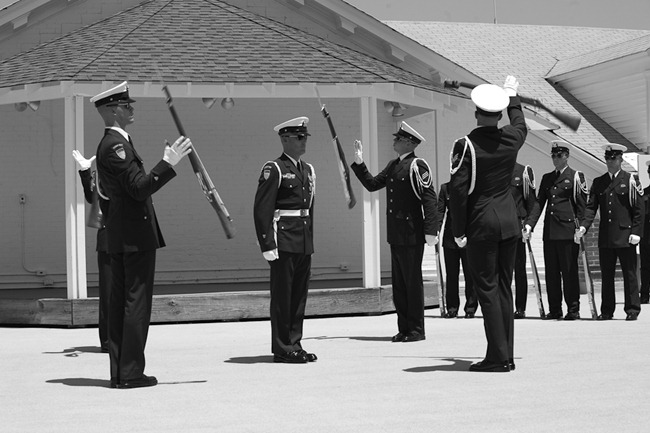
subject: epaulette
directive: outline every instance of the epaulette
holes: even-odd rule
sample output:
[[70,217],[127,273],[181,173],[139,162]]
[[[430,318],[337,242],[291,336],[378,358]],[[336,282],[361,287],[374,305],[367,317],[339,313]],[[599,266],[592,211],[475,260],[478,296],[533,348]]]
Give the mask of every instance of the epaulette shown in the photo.
[[[471,161],[471,167],[470,184],[468,194],[472,193],[474,189],[476,180],[476,159],[475,150],[473,145],[467,135],[461,139],[457,139],[450,154],[450,172],[452,176],[458,171],[461,165],[467,151],[469,148]],[[459,143],[464,139],[464,146]],[[462,147],[462,154],[460,149]]]
[[[431,174],[431,170],[428,164],[425,159],[419,158],[414,158],[410,166],[410,176],[411,184],[413,191],[420,200],[422,193],[425,188],[431,188],[433,181]],[[426,166],[426,170],[421,174],[418,165],[418,161],[421,161]]]

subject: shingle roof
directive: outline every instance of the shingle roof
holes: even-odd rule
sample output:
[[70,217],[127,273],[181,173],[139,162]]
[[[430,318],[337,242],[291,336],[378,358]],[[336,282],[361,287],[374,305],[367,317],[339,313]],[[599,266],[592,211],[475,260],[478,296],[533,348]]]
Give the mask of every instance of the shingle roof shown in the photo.
[[[608,141],[626,141],[601,119],[561,89],[557,89],[544,78],[561,59],[569,59],[599,50],[616,51],[614,47],[619,46],[618,51],[626,43],[648,37],[649,31],[574,27],[515,25],[472,23],[416,22],[387,21],[386,24],[446,58],[489,82],[500,84],[508,74],[515,75],[520,81],[519,93],[540,99],[548,106],[574,113],[579,109],[584,118],[577,134],[565,128],[557,132],[564,138],[584,149],[597,155],[601,155],[600,145]],[[559,122],[540,111],[540,113],[554,122]]]
[[551,77],[589,67],[635,54],[645,54],[650,48],[650,31],[646,34],[638,38],[622,42],[573,57],[572,58],[562,59],[551,69],[547,76]]
[[133,82],[154,80],[157,76],[156,66],[160,65],[165,82],[222,83],[295,83],[306,82],[329,83],[400,83],[445,93],[457,94],[436,86],[424,78],[366,55],[317,37],[279,22],[260,16],[218,0],[149,0],[115,15],[0,62],[0,87],[37,83],[68,81],[112,81],[126,79]]

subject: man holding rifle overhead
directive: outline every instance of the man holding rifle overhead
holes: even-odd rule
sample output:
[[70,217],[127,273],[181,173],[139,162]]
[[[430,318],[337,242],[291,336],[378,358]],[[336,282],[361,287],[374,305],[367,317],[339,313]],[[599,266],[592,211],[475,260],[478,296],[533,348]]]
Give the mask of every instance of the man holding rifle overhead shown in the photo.
[[126,81],[90,99],[95,105],[105,124],[104,135],[97,149],[96,159],[99,183],[98,190],[110,203],[106,217],[105,227],[111,263],[111,280],[108,319],[108,330],[111,383],[111,388],[136,388],[157,385],[156,377],[144,375],[145,363],[144,354],[151,314],[156,253],[156,249],[165,246],[153,206],[151,196],[177,175],[173,167],[192,150],[190,139],[181,136],[170,146],[165,147],[162,160],[147,174],[126,127],[134,122],[134,100],[130,98]]
[[439,222],[437,216],[437,200],[430,167],[424,159],[416,157],[414,153],[415,148],[426,139],[405,122],[401,122],[398,130],[394,135],[393,148],[399,157],[390,161],[384,170],[375,176],[370,174],[363,160],[363,151],[361,142],[356,140],[354,162],[351,167],[362,184],[370,192],[386,188],[387,200],[387,239],[391,249],[391,277],[393,298],[398,320],[398,333],[392,337],[392,342],[413,342],[425,340],[424,317],[424,296],[422,272],[422,264],[425,241],[430,247],[438,243]]
[[270,313],[272,341],[271,347],[275,363],[304,363],[317,361],[315,353],[308,353],[302,347],[303,324],[311,269],[311,258],[314,251],[313,240],[313,218],[315,183],[314,166],[300,159],[306,150],[306,145],[309,134],[306,126],[309,121],[308,117],[300,117],[281,123],[273,128],[279,135],[284,152],[279,158],[265,163],[261,171],[254,203],[254,221],[257,237],[263,256],[270,264]]
[[[490,84],[482,84],[472,89],[471,98],[476,106],[475,116],[478,126],[466,136],[455,141],[451,154],[450,213],[453,223],[452,228],[456,243],[461,247],[466,245],[468,262],[483,315],[487,346],[485,359],[470,366],[470,371],[483,372],[508,372],[514,369],[514,334],[513,303],[511,286],[517,243],[521,241],[521,229],[514,200],[510,191],[510,183],[519,150],[525,142],[527,130],[520,100],[517,96],[518,82],[514,76],[507,76],[503,87]],[[499,128],[498,123],[505,108],[511,123]]]
[[584,217],[581,221],[580,228],[575,232],[576,238],[582,237],[590,227],[594,220],[597,211],[601,212],[598,233],[599,259],[602,278],[602,292],[601,313],[597,320],[612,320],[615,309],[615,272],[617,257],[621,265],[624,283],[624,309],[627,315],[626,320],[635,321],[640,312],[639,287],[637,277],[637,266],[636,245],[640,242],[643,231],[644,204],[642,198],[643,190],[637,177],[621,169],[623,152],[627,148],[619,144],[609,143],[603,146],[608,172],[594,180],[590,192]]
[[[575,320],[580,318],[580,298],[578,261],[579,253],[579,242],[574,242],[574,234],[576,227],[576,217],[579,221],[583,217],[587,198],[587,189],[584,174],[569,167],[568,162],[570,151],[570,144],[561,140],[553,140],[551,144],[551,157],[555,170],[544,175],[539,186],[537,203],[530,218],[530,225],[534,228],[545,205],[546,207],[543,234],[543,244],[545,267],[545,278],[549,307],[549,312],[544,319],[551,320]],[[562,295],[563,291],[568,313],[563,317],[562,304]]]

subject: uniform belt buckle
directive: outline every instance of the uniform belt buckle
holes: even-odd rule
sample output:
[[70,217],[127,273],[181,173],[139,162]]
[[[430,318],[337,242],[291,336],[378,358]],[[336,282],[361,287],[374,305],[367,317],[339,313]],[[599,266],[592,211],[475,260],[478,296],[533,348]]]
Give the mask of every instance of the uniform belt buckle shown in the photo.
[[300,209],[300,215],[301,217],[305,217],[309,216],[309,209]]

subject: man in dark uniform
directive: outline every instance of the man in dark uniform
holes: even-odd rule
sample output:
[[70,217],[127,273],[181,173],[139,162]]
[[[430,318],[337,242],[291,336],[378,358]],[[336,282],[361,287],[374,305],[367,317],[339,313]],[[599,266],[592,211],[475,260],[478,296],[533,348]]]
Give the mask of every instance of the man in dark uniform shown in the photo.
[[[446,290],[447,318],[453,318],[457,317],[460,302],[459,291],[459,281],[460,265],[462,264],[465,286],[465,295],[466,301],[464,306],[465,318],[474,318],[478,305],[478,301],[470,273],[468,268],[466,248],[462,248],[457,245],[454,239],[451,228],[453,224],[449,212],[449,196],[448,187],[449,183],[445,183],[441,185],[438,197],[438,215],[439,225],[443,231],[442,240],[442,245],[444,249],[444,258],[447,280]],[[443,227],[443,221],[446,213],[447,217]]]
[[127,81],[91,98],[105,123],[104,135],[97,149],[96,160],[100,190],[110,202],[106,216],[105,227],[111,263],[111,280],[108,315],[108,325],[109,353],[111,369],[111,388],[134,388],[157,385],[156,377],[144,375],[145,363],[144,352],[151,315],[156,249],[165,245],[150,197],[176,175],[173,166],[191,151],[191,141],[183,136],[179,137],[173,145],[165,147],[163,159],[147,174],[131,139],[125,128],[134,121],[133,99],[129,97]]
[[392,342],[412,342],[425,340],[424,317],[424,296],[422,272],[422,264],[425,242],[430,246],[434,246],[438,241],[437,235],[438,231],[437,204],[431,169],[424,159],[416,157],[414,150],[425,139],[405,122],[401,122],[398,131],[394,134],[393,147],[399,157],[389,162],[385,169],[376,176],[370,174],[363,160],[362,144],[358,139],[355,143],[355,161],[351,166],[357,177],[368,191],[375,191],[386,187],[387,199],[387,239],[391,249],[391,277],[393,298],[398,320],[398,333],[392,337]]
[[270,313],[272,336],[271,347],[275,362],[292,363],[304,363],[316,361],[318,356],[303,350],[301,342],[313,251],[313,217],[315,184],[315,172],[313,166],[299,159],[306,152],[306,144],[309,134],[306,126],[309,121],[308,117],[299,117],[277,125],[274,129],[279,135],[284,152],[279,158],[265,163],[260,174],[254,205],[254,221],[258,242],[264,257],[270,264],[270,290],[271,294]]
[[111,267],[103,215],[107,215],[109,201],[99,196],[97,189],[96,172],[90,170],[93,161],[97,158],[94,154],[90,159],[85,159],[78,150],[73,150],[73,156],[80,167],[79,174],[82,184],[86,201],[99,210],[99,217],[91,215],[88,217],[97,219],[91,223],[98,223],[96,241],[96,245],[98,269],[99,307],[98,327],[99,333],[101,351],[108,354],[108,306],[110,287]]
[[574,235],[576,228],[576,217],[579,221],[583,217],[587,198],[587,189],[584,174],[568,166],[569,152],[569,143],[559,140],[551,141],[551,156],[555,169],[543,176],[538,191],[537,203],[529,220],[534,228],[546,204],[543,233],[546,289],[549,303],[549,312],[544,319],[559,320],[563,319],[562,302],[562,288],[567,308],[566,320],[580,319],[580,298],[578,261],[579,251],[579,243],[574,242]]
[[[493,372],[507,372],[514,368],[514,334],[513,303],[511,287],[517,242],[521,242],[521,229],[514,200],[510,191],[510,184],[518,153],[528,134],[520,101],[516,95],[518,84],[516,77],[508,76],[505,81],[504,88],[490,84],[482,84],[472,89],[471,98],[476,106],[475,116],[478,126],[471,133],[455,142],[452,152],[450,191],[450,212],[453,223],[452,229],[457,244],[462,247],[466,244],[468,262],[483,315],[487,344],[485,359],[470,366],[470,371]],[[502,116],[502,111],[507,108],[510,124],[499,129],[498,123]]]
[[597,210],[601,219],[598,231],[599,260],[602,277],[601,312],[597,320],[612,320],[615,309],[615,272],[617,257],[620,262],[624,281],[624,309],[627,315],[626,320],[631,321],[636,320],[640,312],[639,288],[637,278],[637,267],[636,246],[640,241],[643,230],[644,208],[642,188],[637,177],[621,169],[623,151],[627,149],[624,145],[610,143],[603,146],[608,172],[594,180],[589,195],[584,218],[581,222],[580,229],[576,231],[576,238],[582,237],[593,223]]
[[516,163],[512,176],[510,188],[511,192],[516,204],[517,212],[523,231],[523,235],[522,242],[517,244],[515,263],[514,267],[515,293],[515,306],[514,319],[526,318],[526,308],[528,292],[528,281],[526,267],[526,242],[530,237],[532,227],[529,220],[537,199],[535,191],[534,174],[531,167]]
[[[648,304],[650,301],[650,185],[644,189],[644,196],[643,200],[644,204],[644,226],[643,235],[640,244],[641,277],[640,298],[640,304]],[[648,175],[650,175],[650,161],[646,161]]]

